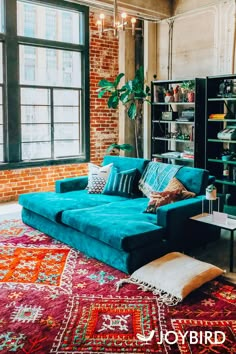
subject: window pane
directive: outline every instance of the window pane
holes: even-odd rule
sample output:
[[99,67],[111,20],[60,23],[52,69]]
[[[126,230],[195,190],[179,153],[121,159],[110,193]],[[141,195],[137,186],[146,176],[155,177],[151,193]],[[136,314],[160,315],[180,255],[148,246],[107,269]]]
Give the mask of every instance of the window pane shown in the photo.
[[[3,81],[3,49],[2,51],[3,46],[1,42],[0,45],[0,160],[2,163],[4,159],[3,154],[3,140],[4,142],[3,135],[3,85],[2,87]],[[2,2],[0,2],[0,29],[1,27],[1,12],[3,8],[2,6]]]
[[55,88],[54,93],[54,104],[57,106],[79,106],[79,90],[57,90]]
[[3,83],[3,45],[0,41],[0,84]]
[[84,40],[83,31],[83,13],[62,8],[41,4],[38,2],[29,2],[22,0],[17,0],[18,24],[18,35],[37,38],[66,42],[76,44],[83,44]]
[[21,109],[21,122],[24,123],[50,123],[50,109],[49,107],[31,106],[22,106]]
[[[2,105],[0,105],[0,125],[4,124],[3,123],[3,114]],[[0,142],[1,143],[2,143],[1,139]]]
[[50,126],[47,124],[22,124],[22,142],[42,141],[50,141]]
[[22,143],[22,159],[25,160],[40,159],[51,158],[51,143],[35,142],[37,143]]
[[0,144],[0,160],[2,163],[4,159],[3,154],[3,146],[4,145]]
[[[51,86],[81,87],[81,54],[77,52],[59,50],[21,45],[20,48],[20,84]],[[70,65],[68,59],[68,58],[70,58]]]
[[63,140],[71,139],[71,140],[75,139],[79,139],[79,125],[77,124],[55,124],[55,127],[54,132],[55,136],[54,136],[56,140]]
[[49,105],[50,103],[50,98],[49,91],[48,89],[44,89],[26,88],[21,88],[21,104],[26,105],[26,104],[31,105]]
[[54,110],[54,120],[55,124],[57,122],[78,122],[79,120],[79,108],[75,107],[55,107]]
[[1,33],[5,32],[4,13],[4,0],[0,0],[0,33]]
[[55,141],[54,148],[55,157],[62,157],[67,156],[65,157],[74,156],[78,156],[78,151],[81,151],[80,142],[78,141]]

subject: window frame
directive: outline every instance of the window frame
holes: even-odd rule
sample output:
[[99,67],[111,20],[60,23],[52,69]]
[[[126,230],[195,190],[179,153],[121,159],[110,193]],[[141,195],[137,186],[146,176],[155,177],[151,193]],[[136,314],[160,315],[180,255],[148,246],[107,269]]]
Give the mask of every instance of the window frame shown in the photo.
[[[37,2],[47,5],[51,5],[63,9],[70,9],[84,13],[84,22],[83,45],[45,39],[41,39],[21,36],[17,35],[17,0],[7,0],[5,3],[5,33],[0,33],[0,39],[3,43],[3,72],[4,76],[3,87],[3,105],[5,109],[3,113],[4,117],[4,152],[5,162],[0,162],[0,170],[40,166],[56,165],[88,162],[90,158],[90,153],[89,149],[90,145],[89,102],[89,8],[72,2],[68,2],[61,0],[42,0]],[[81,68],[82,75],[81,82],[82,97],[81,102],[82,108],[81,115],[82,117],[81,138],[83,149],[83,156],[73,157],[69,158],[67,157],[26,161],[20,160],[21,154],[21,120],[20,113],[21,109],[20,94],[20,88],[25,85],[20,85],[19,78],[19,45],[28,45],[26,44],[51,49],[58,49],[76,51],[81,53]]]

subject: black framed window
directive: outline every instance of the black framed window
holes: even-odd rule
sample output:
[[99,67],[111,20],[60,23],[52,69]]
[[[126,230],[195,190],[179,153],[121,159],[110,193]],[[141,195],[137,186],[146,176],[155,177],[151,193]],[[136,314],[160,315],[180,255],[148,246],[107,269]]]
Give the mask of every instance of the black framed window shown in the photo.
[[[13,167],[67,163],[87,161],[89,157],[89,74],[88,25],[89,15],[87,7],[65,1],[47,0],[43,1],[13,0],[0,0],[1,11],[6,15],[0,19],[0,27],[2,31],[0,35],[0,163],[0,168]],[[4,97],[6,97],[6,109],[4,109]],[[65,23],[70,24],[65,28]]]
[[3,45],[0,41],[0,162],[3,162],[4,158],[4,152],[3,154],[4,149],[3,130],[4,127],[3,122]]

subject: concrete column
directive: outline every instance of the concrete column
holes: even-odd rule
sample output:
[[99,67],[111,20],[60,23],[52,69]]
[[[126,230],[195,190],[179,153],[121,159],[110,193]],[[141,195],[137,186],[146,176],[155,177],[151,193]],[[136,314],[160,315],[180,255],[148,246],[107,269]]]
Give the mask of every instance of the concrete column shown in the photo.
[[[157,24],[145,21],[144,24],[144,72],[146,84],[151,87],[151,82],[153,79],[153,75],[157,75],[158,80],[157,65]],[[151,106],[145,102],[143,110],[144,119],[143,117],[144,141],[144,158],[151,158]]]
[[[121,84],[123,84],[128,80],[133,78],[135,74],[135,42],[130,30],[127,30],[119,33],[119,73],[125,73],[125,75],[122,79]],[[120,144],[124,143],[128,143],[135,147],[134,130],[134,122],[129,119],[124,106],[120,102],[119,109],[119,142]],[[126,153],[127,155],[134,156],[135,152],[131,153]]]

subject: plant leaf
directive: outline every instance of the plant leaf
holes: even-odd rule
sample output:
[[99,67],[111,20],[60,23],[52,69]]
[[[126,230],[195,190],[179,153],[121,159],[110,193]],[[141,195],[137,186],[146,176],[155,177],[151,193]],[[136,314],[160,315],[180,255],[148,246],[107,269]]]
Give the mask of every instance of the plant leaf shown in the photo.
[[119,102],[119,98],[117,94],[117,92],[115,92],[109,97],[108,102],[108,107],[111,108],[116,109],[118,106]]
[[128,110],[128,116],[131,120],[135,120],[136,116],[137,109],[135,104],[133,101],[130,105],[130,106]]
[[120,149],[126,151],[132,151],[133,150],[133,146],[129,144],[123,144],[119,145]]
[[117,87],[119,84],[122,77],[124,77],[124,73],[120,73],[120,75],[119,73],[114,82],[114,86]]
[[114,87],[114,83],[111,82],[105,79],[103,79],[99,81],[98,86],[103,88],[108,87]]
[[111,144],[107,149],[107,152],[109,152],[113,150],[115,148],[119,150],[120,150],[120,145],[119,145],[115,143]]

